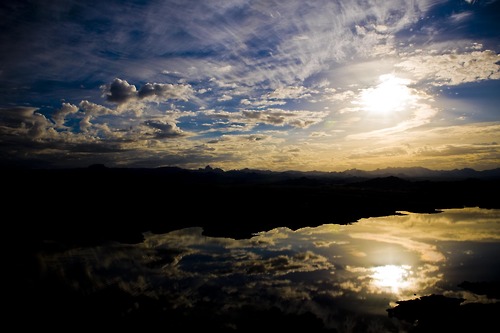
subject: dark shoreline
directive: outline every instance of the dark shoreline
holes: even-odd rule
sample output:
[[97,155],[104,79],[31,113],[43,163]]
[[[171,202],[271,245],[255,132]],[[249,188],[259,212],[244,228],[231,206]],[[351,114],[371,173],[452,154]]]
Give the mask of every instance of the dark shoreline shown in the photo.
[[205,235],[212,236],[237,238],[248,238],[254,233],[280,227],[287,227],[294,230],[304,227],[312,227],[327,223],[340,224],[351,224],[362,218],[395,215],[399,210],[420,213],[435,213],[438,209],[471,207],[500,208],[497,192],[500,187],[500,179],[412,180],[392,176],[368,178],[353,177],[349,178],[323,177],[299,174],[295,176],[277,177],[275,173],[261,174],[253,172],[228,173],[216,169],[194,171],[176,168],[144,169],[99,168],[52,170],[4,170],[5,177],[10,179],[4,188],[6,209],[14,218],[7,222],[7,230],[20,233],[34,241],[56,240],[71,244],[89,244],[110,241],[136,243],[142,241],[142,232],[163,233],[188,227],[203,227]]

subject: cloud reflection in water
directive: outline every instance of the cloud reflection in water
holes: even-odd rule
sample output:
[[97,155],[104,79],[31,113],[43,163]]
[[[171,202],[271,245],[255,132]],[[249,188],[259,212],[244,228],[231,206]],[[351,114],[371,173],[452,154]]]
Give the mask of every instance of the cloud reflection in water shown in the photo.
[[411,273],[411,266],[407,265],[386,265],[384,266],[378,266],[371,269],[373,273],[371,277],[373,278],[372,283],[374,286],[379,288],[383,291],[388,291],[397,295],[400,290],[407,289],[411,286],[409,277]]
[[[453,295],[481,301],[481,297],[462,290],[457,286],[460,282],[480,277],[485,281],[500,281],[500,272],[491,267],[499,267],[500,233],[500,210],[468,208],[445,210],[437,214],[411,214],[365,219],[351,225],[325,225],[293,231],[284,227],[259,233],[250,239],[239,240],[204,236],[201,228],[190,228],[163,234],[146,233],[144,243],[134,245],[116,244],[47,254],[42,257],[47,276],[55,276],[72,288],[86,294],[92,293],[114,286],[134,296],[140,295],[163,300],[173,309],[191,311],[198,307],[206,310],[208,303],[215,316],[230,313],[248,306],[265,310],[278,307],[283,313],[297,314],[312,313],[329,327],[338,328],[354,317],[375,316],[389,325],[386,310],[395,301],[433,293]],[[474,253],[476,260],[467,260]]]

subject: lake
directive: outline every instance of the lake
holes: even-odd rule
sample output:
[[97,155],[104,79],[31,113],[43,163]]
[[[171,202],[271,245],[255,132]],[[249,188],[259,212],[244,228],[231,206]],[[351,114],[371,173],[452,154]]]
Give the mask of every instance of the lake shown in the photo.
[[[56,246],[40,255],[41,279],[52,297],[60,297],[72,304],[71,298],[78,298],[78,313],[63,313],[76,317],[83,312],[88,318],[94,315],[121,318],[139,318],[145,322],[163,320],[173,327],[213,327],[225,330],[259,328],[254,318],[263,318],[279,328],[315,327],[340,332],[367,331],[407,331],[416,324],[390,315],[387,310],[395,307],[398,301],[416,299],[434,294],[460,300],[462,307],[468,304],[492,304],[498,300],[492,295],[464,283],[498,283],[500,276],[500,209],[462,208],[445,210],[431,214],[401,212],[397,215],[364,219],[349,225],[327,224],[295,230],[280,228],[261,232],[248,239],[233,239],[204,236],[202,228],[189,228],[162,234],[144,233],[144,242],[137,244],[110,243],[102,246],[60,249]],[[39,292],[40,306],[47,295]]]

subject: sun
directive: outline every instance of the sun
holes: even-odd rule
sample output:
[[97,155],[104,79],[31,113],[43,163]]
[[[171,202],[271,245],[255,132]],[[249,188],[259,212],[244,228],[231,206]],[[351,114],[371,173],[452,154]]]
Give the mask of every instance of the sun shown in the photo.
[[379,77],[380,82],[377,86],[361,90],[359,100],[355,103],[361,105],[362,109],[371,113],[380,114],[389,114],[394,112],[403,111],[415,97],[412,93],[412,89],[408,87],[410,80],[399,78],[392,74],[386,74]]
[[409,277],[411,266],[405,265],[400,266],[396,265],[387,265],[383,266],[378,266],[371,269],[373,273],[371,276],[373,285],[379,289],[389,291],[393,293],[398,293],[400,290],[408,288],[410,284]]

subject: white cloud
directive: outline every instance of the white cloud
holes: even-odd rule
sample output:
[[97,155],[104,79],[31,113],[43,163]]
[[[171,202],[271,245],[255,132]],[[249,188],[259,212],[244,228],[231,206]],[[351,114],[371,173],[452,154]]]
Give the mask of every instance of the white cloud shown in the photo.
[[100,105],[85,100],[80,102],[79,107],[84,111],[84,115],[82,119],[79,124],[82,131],[87,131],[93,125],[90,121],[92,118],[103,115],[111,114],[116,113],[110,109]]
[[232,96],[225,94],[222,95],[222,96],[217,99],[217,101],[222,102],[232,100],[233,98]]
[[150,83],[146,83],[137,93],[137,97],[141,99],[161,102],[173,99],[174,100],[179,100],[186,101],[193,95],[193,91],[191,86],[186,84],[174,84]]
[[282,127],[283,126],[289,126],[297,128],[307,128],[322,121],[330,113],[323,111],[311,111],[299,110],[291,111],[273,108],[263,110],[246,110],[234,112],[209,110],[203,110],[198,112],[198,117],[207,117],[213,119],[218,119],[223,122],[228,126],[230,126],[235,123],[239,123],[243,124],[243,128],[241,130],[254,127],[259,124],[265,124]]
[[421,103],[417,103],[412,106],[413,111],[409,119],[400,122],[394,126],[362,133],[349,135],[345,139],[359,139],[382,138],[398,133],[404,132],[411,129],[430,123],[434,116],[438,113],[438,109],[434,108],[429,105]]
[[311,132],[310,136],[313,137],[329,137],[332,135],[322,131],[319,132]]
[[75,105],[73,105],[69,103],[63,103],[61,108],[53,113],[51,117],[54,121],[57,128],[64,128],[65,119],[67,115],[76,113],[80,109]]
[[269,100],[265,99],[257,100],[242,99],[241,101],[240,99],[240,104],[248,106],[250,106],[258,108],[263,108],[269,106],[281,105],[285,105],[286,103],[285,101],[277,100]]
[[457,13],[451,15],[450,18],[450,19],[454,24],[463,22],[464,21],[471,18],[472,16],[472,12],[468,12],[467,11],[463,12]]
[[500,79],[500,55],[488,50],[478,51],[459,53],[449,52],[437,55],[430,52],[408,56],[401,62],[395,65],[399,69],[412,73],[418,80],[427,81],[434,86],[451,85],[457,85],[469,82],[475,82],[485,80],[493,80]]
[[265,96],[269,99],[300,99],[310,97],[312,93],[317,93],[317,91],[311,90],[306,88],[302,86],[290,86],[286,87],[281,87],[276,89],[270,93]]

